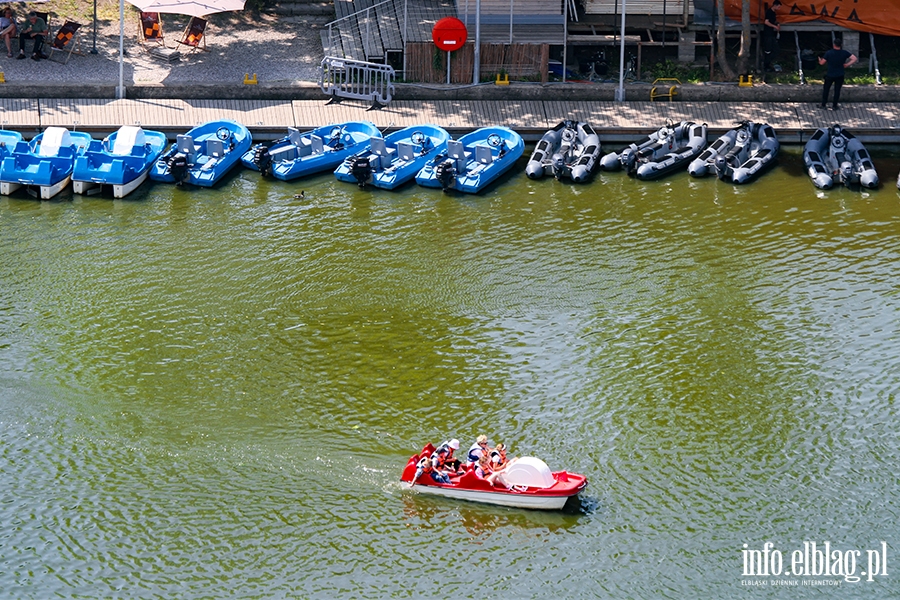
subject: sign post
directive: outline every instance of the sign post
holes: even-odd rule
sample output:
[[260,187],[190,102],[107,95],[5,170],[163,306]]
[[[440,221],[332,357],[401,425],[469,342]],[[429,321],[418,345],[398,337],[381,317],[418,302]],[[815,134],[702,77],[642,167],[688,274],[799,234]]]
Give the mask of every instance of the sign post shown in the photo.
[[465,24],[455,17],[444,17],[436,22],[432,31],[432,38],[437,48],[447,52],[447,82],[449,85],[451,76],[450,61],[450,53],[463,47],[467,38],[467,30]]

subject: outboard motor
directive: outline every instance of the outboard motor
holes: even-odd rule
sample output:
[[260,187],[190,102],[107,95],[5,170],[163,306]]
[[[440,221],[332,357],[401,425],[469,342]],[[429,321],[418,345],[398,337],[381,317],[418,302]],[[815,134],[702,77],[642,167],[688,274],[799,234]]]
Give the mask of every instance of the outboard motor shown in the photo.
[[551,158],[551,164],[554,175],[557,180],[564,176],[569,176],[569,170],[567,167],[564,154],[557,152]]
[[369,158],[362,156],[364,157],[353,157],[350,170],[352,175],[357,181],[359,187],[364,188],[371,180],[373,170]]
[[272,160],[268,148],[262,145],[258,145],[255,149],[252,161],[257,167],[263,176],[269,176],[272,172]]
[[729,166],[725,156],[718,155],[714,162],[714,166],[716,170],[719,179],[730,180],[731,176],[731,169]]
[[454,159],[448,159],[439,163],[435,171],[437,177],[441,184],[443,191],[447,191],[452,185],[456,176],[456,170],[454,166]]
[[624,168],[630,172],[634,166],[637,158],[635,150],[629,147],[622,151],[619,157],[621,164]]
[[840,176],[842,181],[846,184],[851,184],[858,183],[858,174],[854,171],[852,163],[846,160],[840,163]]
[[166,164],[170,173],[178,186],[186,179],[188,169],[188,163],[187,156],[181,152],[177,152],[166,159]]

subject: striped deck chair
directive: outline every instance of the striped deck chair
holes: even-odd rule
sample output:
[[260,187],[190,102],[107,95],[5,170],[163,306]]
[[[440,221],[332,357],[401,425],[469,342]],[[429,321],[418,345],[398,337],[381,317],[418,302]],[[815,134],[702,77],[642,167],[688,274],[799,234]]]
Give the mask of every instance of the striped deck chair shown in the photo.
[[139,17],[139,40],[144,48],[147,49],[160,46],[165,47],[164,35],[160,15],[158,12],[140,12]]
[[207,20],[197,17],[192,17],[187,26],[181,39],[176,42],[189,47],[192,51],[196,50],[207,51],[205,29],[207,25]]
[[50,45],[49,58],[53,59],[54,53],[59,52],[66,55],[63,64],[67,64],[70,58],[73,53],[83,55],[81,51],[77,49],[79,42],[78,32],[82,24],[72,21],[66,20],[57,32]]

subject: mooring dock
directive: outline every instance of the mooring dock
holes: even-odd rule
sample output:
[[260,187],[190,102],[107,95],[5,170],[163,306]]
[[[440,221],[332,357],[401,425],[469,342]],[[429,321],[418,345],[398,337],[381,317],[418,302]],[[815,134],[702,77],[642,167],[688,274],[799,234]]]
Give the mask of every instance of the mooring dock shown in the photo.
[[783,143],[803,143],[815,129],[838,122],[866,143],[900,143],[900,104],[884,102],[850,103],[839,111],[823,110],[814,102],[640,102],[529,100],[396,100],[387,107],[371,110],[358,101],[327,104],[324,100],[258,100],[238,99],[222,100],[136,99],[24,99],[2,98],[0,102],[0,127],[22,132],[28,139],[48,126],[61,126],[103,136],[123,125],[136,124],[148,129],[161,130],[171,137],[205,121],[228,118],[245,124],[259,141],[283,136],[287,126],[305,130],[327,124],[353,120],[369,120],[382,129],[397,129],[421,123],[433,123],[444,127],[454,136],[483,126],[502,125],[516,130],[528,141],[536,141],[549,128],[566,119],[586,121],[596,128],[604,141],[617,142],[630,141],[657,129],[667,121],[689,120],[708,123],[711,135],[720,134],[745,119],[772,124]]

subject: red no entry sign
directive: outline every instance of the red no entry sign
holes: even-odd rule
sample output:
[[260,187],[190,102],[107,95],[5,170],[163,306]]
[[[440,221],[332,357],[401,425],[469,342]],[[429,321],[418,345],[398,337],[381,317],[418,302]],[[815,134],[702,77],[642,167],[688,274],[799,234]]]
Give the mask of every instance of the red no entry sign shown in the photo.
[[454,51],[463,47],[467,38],[467,30],[465,24],[460,20],[454,17],[446,17],[437,21],[433,28],[432,33],[433,40],[435,44],[439,49],[447,51]]

